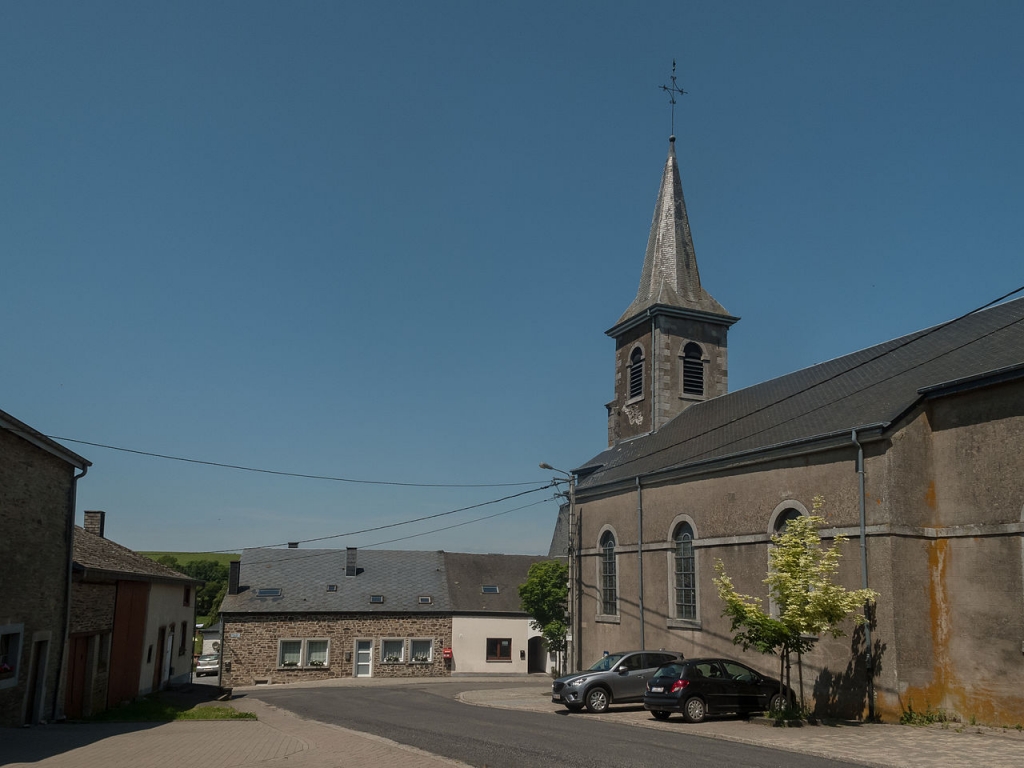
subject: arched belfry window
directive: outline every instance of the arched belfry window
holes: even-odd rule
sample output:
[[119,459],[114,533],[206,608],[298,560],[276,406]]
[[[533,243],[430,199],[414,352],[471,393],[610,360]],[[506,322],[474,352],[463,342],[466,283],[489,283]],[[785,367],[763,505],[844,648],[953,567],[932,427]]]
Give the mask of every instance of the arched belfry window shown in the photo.
[[639,347],[635,347],[631,353],[628,371],[628,399],[640,398],[643,394],[643,367],[644,359],[643,350]]
[[683,522],[678,525],[675,531],[674,538],[675,590],[676,618],[696,621],[697,613],[696,574],[693,541],[694,536],[692,528],[689,523]]
[[684,395],[704,396],[705,392],[704,371],[703,352],[700,346],[693,341],[684,346],[682,363],[683,371],[683,384],[682,389]]
[[602,605],[601,614],[606,615],[617,615],[618,611],[617,602],[617,579],[615,549],[616,544],[614,534],[610,531],[606,531],[601,538],[600,544],[601,556],[601,595]]

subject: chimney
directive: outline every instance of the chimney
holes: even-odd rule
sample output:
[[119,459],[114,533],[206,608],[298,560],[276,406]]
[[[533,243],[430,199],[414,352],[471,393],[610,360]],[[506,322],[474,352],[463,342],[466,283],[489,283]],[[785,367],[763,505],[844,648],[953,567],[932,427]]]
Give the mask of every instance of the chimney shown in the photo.
[[237,595],[239,592],[240,568],[240,561],[229,561],[229,574],[228,589],[227,593],[230,595]]
[[346,547],[346,577],[353,577],[357,575],[357,548],[353,547]]
[[100,537],[104,537],[105,517],[105,511],[100,510],[98,511],[84,511],[84,529],[88,532]]

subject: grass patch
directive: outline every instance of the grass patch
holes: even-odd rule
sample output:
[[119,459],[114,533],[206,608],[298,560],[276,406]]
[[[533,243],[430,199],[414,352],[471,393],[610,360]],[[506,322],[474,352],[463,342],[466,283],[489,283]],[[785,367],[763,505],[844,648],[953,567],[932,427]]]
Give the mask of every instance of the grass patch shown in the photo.
[[213,705],[196,705],[178,702],[165,698],[159,693],[122,706],[104,711],[87,719],[90,722],[168,722],[178,720],[253,720],[257,717],[252,713],[238,711],[230,707]]
[[908,705],[901,715],[899,724],[908,725],[921,726],[939,723],[943,724],[954,723],[958,723],[959,719],[954,715],[944,710],[940,709],[933,710],[926,704],[925,711],[914,711],[912,702],[908,702]]

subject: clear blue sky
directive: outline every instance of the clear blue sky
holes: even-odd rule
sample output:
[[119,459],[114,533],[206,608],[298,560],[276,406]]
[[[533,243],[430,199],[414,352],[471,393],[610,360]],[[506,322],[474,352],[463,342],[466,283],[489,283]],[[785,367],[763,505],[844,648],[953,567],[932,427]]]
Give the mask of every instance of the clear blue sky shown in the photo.
[[[673,57],[685,90],[675,115],[681,173],[704,286],[740,321],[730,332],[730,386],[735,390],[956,316],[1024,284],[1024,2],[971,2],[345,3],[343,2],[10,2],[0,7],[0,360],[0,407],[46,434],[196,459],[299,473],[414,483],[544,483],[538,463],[574,468],[606,446],[606,403],[613,394],[613,342],[604,335],[635,295],[669,131],[668,82]],[[155,459],[67,442],[95,464],[80,485],[78,509],[105,509],[109,537],[134,549],[229,549],[330,535],[452,510],[529,488],[434,489],[363,485],[272,476]],[[497,518],[385,546],[474,552],[547,552],[557,507],[548,491],[424,523],[332,540],[334,546],[365,546],[541,501]]]

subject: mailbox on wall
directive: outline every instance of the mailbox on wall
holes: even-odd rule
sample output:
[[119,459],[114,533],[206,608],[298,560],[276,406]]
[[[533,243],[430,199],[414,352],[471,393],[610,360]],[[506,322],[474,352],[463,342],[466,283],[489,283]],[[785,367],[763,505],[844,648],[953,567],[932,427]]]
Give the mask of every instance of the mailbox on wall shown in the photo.
[[442,648],[442,658],[448,660],[453,658],[453,653],[451,648]]

